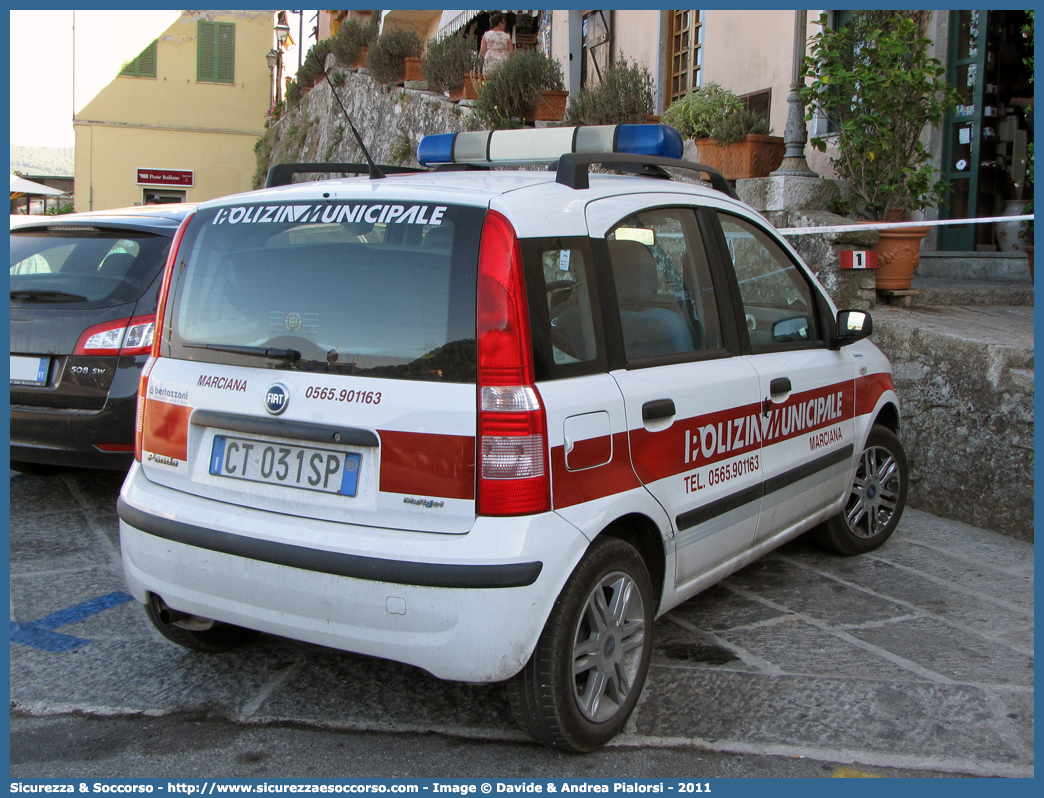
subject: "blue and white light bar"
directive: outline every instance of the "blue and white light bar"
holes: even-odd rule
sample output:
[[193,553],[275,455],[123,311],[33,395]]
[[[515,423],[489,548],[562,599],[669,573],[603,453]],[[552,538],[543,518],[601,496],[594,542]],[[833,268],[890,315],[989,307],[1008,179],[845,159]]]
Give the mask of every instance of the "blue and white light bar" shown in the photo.
[[436,166],[450,164],[492,165],[499,166],[547,164],[557,161],[562,155],[572,153],[620,153],[681,159],[683,152],[682,138],[676,129],[668,125],[612,125],[468,132],[429,135],[422,138],[418,147],[418,161],[423,166]]

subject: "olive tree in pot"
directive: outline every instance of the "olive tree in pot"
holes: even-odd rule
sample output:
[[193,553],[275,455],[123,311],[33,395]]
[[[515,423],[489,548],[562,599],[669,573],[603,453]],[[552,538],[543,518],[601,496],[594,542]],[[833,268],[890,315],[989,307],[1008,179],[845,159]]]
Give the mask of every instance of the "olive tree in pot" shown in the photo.
[[[958,93],[945,83],[945,66],[927,53],[932,42],[922,34],[918,22],[903,11],[858,11],[846,25],[831,31],[824,13],[802,69],[806,82],[800,93],[810,121],[816,113],[826,114],[837,130],[837,156],[830,160],[838,176],[850,182],[852,196],[839,202],[841,211],[854,217],[878,221],[901,221],[907,214],[936,206],[948,184],[937,179],[930,155],[920,137],[927,126],[940,126],[946,113],[957,105]],[[908,289],[919,259],[919,249],[928,227],[882,230],[878,250],[877,288]],[[821,151],[826,151],[826,137],[812,137],[811,144]]]
[[360,24],[356,19],[350,19],[341,24],[331,43],[331,50],[342,64],[347,67],[356,68],[364,65],[368,50],[376,41],[378,34],[379,13],[373,12],[369,23],[365,25]]
[[655,111],[655,99],[653,78],[648,69],[635,62],[629,62],[621,54],[604,73],[600,83],[582,88],[568,106],[563,122],[568,126],[619,124],[644,124]]
[[770,125],[758,114],[748,109],[736,94],[712,81],[696,89],[671,105],[664,113],[661,121],[678,129],[683,138],[692,138],[697,149],[699,162],[715,168],[728,179],[763,177],[779,167],[785,152],[785,145],[781,137],[770,136]]
[[406,61],[411,58],[419,60],[423,49],[423,44],[414,30],[402,29],[383,32],[369,49],[366,65],[370,70],[374,79],[383,83],[397,83],[405,79],[419,79],[419,75],[415,78],[406,76],[407,70]]
[[479,88],[478,97],[473,107],[480,123],[491,129],[506,129],[522,127],[526,122],[549,117],[562,119],[568,94],[564,89],[561,70],[558,62],[534,50],[519,51],[487,74]]
[[478,99],[473,76],[481,71],[482,59],[478,52],[478,42],[475,36],[448,35],[439,40],[429,44],[422,59],[422,73],[431,90],[449,93],[451,99]]

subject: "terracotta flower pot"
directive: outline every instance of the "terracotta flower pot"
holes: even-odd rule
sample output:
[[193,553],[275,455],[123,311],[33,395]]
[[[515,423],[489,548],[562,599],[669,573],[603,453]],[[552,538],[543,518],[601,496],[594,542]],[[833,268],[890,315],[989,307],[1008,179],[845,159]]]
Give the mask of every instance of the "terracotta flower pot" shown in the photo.
[[404,81],[419,81],[423,80],[423,76],[421,68],[422,58],[406,57],[404,60],[405,64]]
[[930,227],[915,227],[879,230],[879,239],[876,249],[878,261],[878,266],[875,272],[876,289],[899,290],[910,289],[913,275],[919,263],[919,254],[921,242],[928,234]]
[[463,77],[463,86],[461,90],[456,92],[450,92],[450,100],[455,102],[462,99],[473,100],[478,99],[478,93],[475,84],[475,78],[479,76],[472,73],[466,73]]
[[362,47],[356,58],[352,64],[352,68],[360,68],[365,66],[368,53],[368,47]]
[[541,91],[541,100],[537,102],[533,110],[532,119],[536,121],[557,121],[563,118],[569,95],[569,91]]
[[742,140],[724,148],[718,147],[714,141],[708,138],[694,139],[694,143],[697,149],[699,162],[716,169],[727,179],[732,180],[756,177],[765,177],[780,166],[786,150],[782,137],[768,136],[756,134],[747,134]]
[[646,118],[646,124],[659,124],[662,118],[658,115],[648,114]]

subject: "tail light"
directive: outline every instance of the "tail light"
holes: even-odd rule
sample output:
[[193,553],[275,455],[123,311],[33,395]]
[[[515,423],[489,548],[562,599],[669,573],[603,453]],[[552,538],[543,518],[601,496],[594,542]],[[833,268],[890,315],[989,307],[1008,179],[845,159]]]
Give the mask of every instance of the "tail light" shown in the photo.
[[81,335],[74,350],[73,355],[102,356],[137,355],[148,354],[152,351],[155,327],[155,316],[147,315],[103,323],[89,327]]
[[150,349],[146,353],[151,353],[143,368],[140,376],[135,417],[135,460],[141,461],[146,403],[149,377],[160,355],[160,348],[165,310],[170,285],[180,246],[186,229],[195,214],[191,214],[182,221],[172,242],[165,268],[158,299],[157,313],[154,318],[154,332],[150,341]]
[[546,418],[534,380],[528,310],[520,248],[514,229],[506,218],[494,211],[489,211],[484,222],[479,256],[477,313],[478,400],[478,469],[477,512],[482,515],[518,515],[550,510],[550,477],[547,462]]

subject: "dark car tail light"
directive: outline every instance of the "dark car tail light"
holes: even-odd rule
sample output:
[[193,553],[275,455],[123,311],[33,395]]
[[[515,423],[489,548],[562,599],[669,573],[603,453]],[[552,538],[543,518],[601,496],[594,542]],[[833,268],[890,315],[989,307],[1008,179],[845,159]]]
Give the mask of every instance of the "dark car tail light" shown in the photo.
[[[151,353],[142,370],[139,382],[135,420],[135,459],[140,462],[141,460],[149,376],[160,354],[161,334],[153,334],[151,342]],[[166,304],[175,264],[177,262],[178,252],[186,229],[195,214],[190,214],[181,223],[171,245],[159,294],[157,312],[154,318],[154,331],[162,333]]]
[[81,335],[74,350],[73,355],[102,356],[137,355],[149,354],[152,349],[155,327],[155,318],[152,314],[107,322],[89,327]]
[[543,512],[550,509],[550,475],[547,463],[546,417],[534,379],[527,300],[519,242],[511,223],[498,212],[489,211],[484,222],[479,253],[477,312],[478,408],[478,473],[477,512],[482,515],[516,515]]

